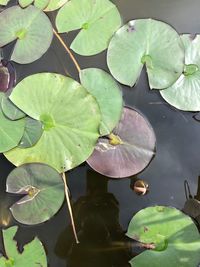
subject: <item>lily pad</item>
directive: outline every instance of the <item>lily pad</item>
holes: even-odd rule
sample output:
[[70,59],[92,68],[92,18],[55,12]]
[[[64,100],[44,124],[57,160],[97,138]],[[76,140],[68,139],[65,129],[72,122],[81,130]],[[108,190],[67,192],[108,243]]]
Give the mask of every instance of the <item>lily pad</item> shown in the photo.
[[48,73],[42,73],[28,76],[18,84],[13,91],[10,97],[11,101],[29,116],[42,122],[44,126],[44,131],[38,143],[33,147],[24,149],[18,148],[12,150],[4,155],[14,164],[18,166],[24,163],[39,162],[48,164],[61,172],[72,169],[82,163],[90,156],[94,149],[97,140],[99,136],[100,112],[98,105],[93,97],[78,83],[72,79],[58,74]]
[[29,243],[24,246],[23,251],[22,253],[19,252],[17,248],[17,243],[14,239],[15,236],[18,229],[17,225],[4,230],[2,230],[3,234],[3,238],[4,246],[7,258],[3,257],[0,257],[0,266],[3,267],[28,267],[26,266],[36,267],[40,266],[41,267],[47,267],[47,263],[46,254],[43,246],[39,239],[37,237]]
[[30,4],[34,3],[35,7],[36,7],[42,10],[46,8],[48,5],[50,0],[19,0],[19,2],[20,6],[24,8],[25,7],[29,6]]
[[18,6],[14,6],[7,9],[0,13],[0,47],[4,46],[15,40],[16,42],[11,58],[11,60],[21,64],[25,64],[30,63],[38,59],[47,51],[50,46],[53,36],[53,31],[51,23],[48,17],[40,10],[34,6],[30,6],[24,9],[23,9]]
[[102,117],[101,118],[100,133],[102,136],[110,134],[115,127],[118,123],[121,117],[123,102],[122,93],[118,85],[113,78],[109,74],[104,71],[100,69],[92,68],[88,68],[90,69],[85,69],[80,72],[80,79],[82,84],[96,99],[99,105]]
[[56,10],[63,6],[64,4],[68,2],[68,0],[50,0],[49,4],[48,5],[44,11],[48,12]]
[[150,88],[161,89],[169,87],[178,79],[182,72],[184,67],[184,50],[182,42],[177,32],[169,25],[163,22],[151,19],[139,19],[137,20],[133,20],[129,22],[117,31],[114,35],[108,47],[107,60],[108,66],[113,76],[121,83],[126,85],[133,86],[137,81],[144,65],[146,65]]
[[138,267],[145,266],[148,261],[148,267],[161,267],[159,266],[167,267],[171,266],[192,267],[196,267],[200,261],[200,238],[198,230],[191,218],[174,208],[161,206],[156,206],[144,209],[138,212],[132,219],[129,225],[127,235],[131,238],[139,241],[145,244],[146,246],[151,248],[151,250],[147,250],[135,257],[131,261],[131,266]]
[[71,0],[64,5],[59,11],[56,20],[56,25],[59,33],[67,32],[80,29],[80,31],[77,36],[73,41],[71,45],[71,49],[77,53],[81,55],[87,56],[92,55],[99,53],[107,48],[110,40],[115,31],[121,26],[121,18],[118,10],[116,6],[111,2],[107,0]]
[[0,0],[0,5],[6,6],[10,0]]
[[14,86],[16,82],[16,72],[14,67],[11,62],[7,62],[6,60],[1,60],[0,63],[0,92],[6,92],[14,87]]
[[[24,119],[19,120],[15,121],[12,121],[5,117],[0,107],[0,153],[5,152],[17,146],[19,143],[22,137],[24,131],[25,123]],[[2,94],[1,92],[0,97],[0,101],[1,103]]]
[[189,34],[185,34],[181,36],[185,49],[185,66],[184,71],[178,80],[170,87],[164,90],[160,91],[162,96],[168,103],[177,108],[181,110],[188,111],[200,111],[200,56],[199,52],[200,48],[200,35],[196,35],[195,38]]
[[64,185],[61,177],[59,173],[48,165],[40,164],[26,164],[19,167],[13,170],[9,175],[7,179],[7,185],[6,183],[7,192],[24,196],[18,201],[10,208],[13,215],[16,220],[21,223],[29,225],[39,224],[48,220],[57,213],[63,203],[64,199]]
[[26,117],[25,120],[25,128],[23,136],[19,144],[19,147],[24,148],[28,148],[33,146],[38,142],[42,135],[43,131],[43,126],[41,122],[37,120],[35,120],[29,117]]
[[137,174],[143,170],[150,162],[155,153],[156,138],[153,130],[150,124],[144,116],[137,111],[133,109],[125,107],[123,111],[122,117],[117,127],[114,129],[112,134],[107,138],[100,138],[91,157],[87,160],[88,164],[96,171],[106,176],[114,178],[121,178],[126,177]]

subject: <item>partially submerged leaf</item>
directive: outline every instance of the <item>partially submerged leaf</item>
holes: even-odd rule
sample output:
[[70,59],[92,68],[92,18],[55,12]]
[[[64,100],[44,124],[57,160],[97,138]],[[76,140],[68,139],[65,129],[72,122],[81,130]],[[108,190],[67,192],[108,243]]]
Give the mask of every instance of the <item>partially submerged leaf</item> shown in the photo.
[[172,27],[165,23],[151,19],[140,19],[131,21],[118,30],[114,35],[109,45],[108,49],[107,60],[108,66],[113,76],[120,82],[127,85],[132,86],[135,84],[139,77],[144,64],[146,65],[149,81],[150,88],[161,89],[169,87],[176,81],[183,71],[184,63],[184,51],[182,42],[177,32]]
[[107,0],[71,0],[65,4],[65,6],[61,8],[57,16],[56,21],[56,25],[59,33],[67,32],[79,29],[81,30],[73,41],[70,48],[79,54],[87,56],[92,55],[99,53],[107,48],[109,43],[110,39],[115,31],[121,26],[121,18],[118,10],[116,6],[111,2]]
[[48,220],[57,213],[61,206],[64,200],[64,185],[61,177],[59,173],[48,165],[34,163],[36,164],[26,164],[19,167],[13,170],[9,175],[7,179],[7,185],[6,183],[7,192],[24,196],[18,201],[10,208],[13,215],[16,220],[24,224],[32,225],[44,222]]
[[177,108],[181,110],[188,111],[200,111],[200,52],[199,54],[200,46],[200,35],[196,35],[194,39],[190,34],[185,34],[181,36],[185,49],[185,68],[183,73],[177,81],[170,87],[164,90],[160,91],[161,95],[168,103]]
[[83,86],[95,97],[100,108],[101,114],[101,118],[100,133],[102,136],[110,134],[115,127],[118,123],[121,117],[122,110],[123,104],[122,93],[118,85],[115,81],[109,74],[104,71],[100,69],[92,68],[81,70],[80,75],[80,79]]
[[106,176],[117,178],[121,178],[126,177],[137,174],[145,168],[150,162],[155,153],[156,138],[153,130],[151,126],[145,117],[137,111],[130,108],[124,108],[123,112],[122,117],[118,125],[114,130],[112,134],[107,138],[100,138],[91,157],[87,160],[88,164],[96,171]]
[[40,266],[41,267],[47,267],[47,263],[46,254],[43,246],[39,239],[37,237],[32,241],[26,245],[24,246],[23,251],[22,253],[18,252],[16,240],[15,242],[14,238],[18,228],[19,227],[15,226],[2,231],[3,233],[3,241],[6,254],[7,258],[3,257],[0,257],[0,266],[3,267],[28,267],[26,266],[36,267]]
[[14,87],[16,80],[16,74],[15,69],[11,62],[8,62],[4,60],[1,60],[0,63],[0,92],[6,92],[13,87]]
[[44,11],[48,12],[56,10],[63,6],[64,4],[68,2],[68,0],[50,0],[49,4],[48,5]]
[[131,261],[131,266],[138,267],[145,266],[148,261],[148,267],[161,267],[159,266],[167,267],[171,266],[192,267],[196,267],[200,261],[200,238],[198,230],[191,218],[174,208],[159,206],[155,206],[144,209],[138,212],[132,219],[129,225],[127,235],[131,238],[141,242],[146,245],[151,245],[152,250],[147,250],[135,257]]
[[21,64],[25,64],[30,63],[40,58],[47,50],[50,46],[53,36],[53,31],[51,23],[48,17],[40,10],[34,6],[30,6],[24,9],[23,9],[18,6],[14,6],[7,9],[0,13],[0,47],[7,45],[11,42],[17,40],[11,57],[11,60]]
[[[5,152],[15,147],[19,144],[19,142],[22,137],[24,131],[25,123],[24,119],[19,120],[15,121],[12,121],[5,117],[0,106],[0,153]],[[1,102],[2,96],[2,92],[0,95],[0,104]]]
[[73,168],[85,161],[92,153],[99,135],[100,113],[98,105],[93,97],[78,83],[70,78],[58,74],[48,73],[41,73],[27,77],[18,84],[13,91],[10,97],[11,101],[29,116],[42,122],[44,126],[44,131],[40,139],[34,147],[24,149],[17,148],[4,154],[14,165],[18,166],[24,163],[39,162],[45,163],[62,172]]

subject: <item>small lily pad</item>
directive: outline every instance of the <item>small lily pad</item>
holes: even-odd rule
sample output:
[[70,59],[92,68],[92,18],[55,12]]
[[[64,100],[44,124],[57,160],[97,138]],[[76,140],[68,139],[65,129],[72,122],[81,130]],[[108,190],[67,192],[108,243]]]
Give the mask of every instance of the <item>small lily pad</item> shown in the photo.
[[21,223],[29,225],[39,224],[48,220],[57,213],[61,206],[64,200],[64,185],[61,177],[59,173],[48,165],[34,163],[36,164],[26,164],[19,167],[13,170],[9,175],[7,179],[6,189],[8,193],[23,195],[22,199],[18,201],[10,208],[13,215],[16,220]]
[[10,0],[0,0],[0,5],[5,6],[7,5]]
[[184,67],[184,48],[180,37],[176,31],[169,25],[163,22],[150,19],[137,19],[129,22],[118,30],[114,35],[108,47],[107,60],[108,66],[113,76],[121,83],[126,85],[133,86],[137,81],[144,65],[146,65],[150,88],[161,89],[169,87],[178,79],[182,72]]
[[42,135],[43,131],[43,126],[41,122],[37,120],[35,120],[29,117],[26,117],[25,120],[25,128],[23,136],[19,144],[19,147],[24,148],[28,148],[33,146],[38,142]]
[[19,0],[19,2],[20,6],[24,8],[32,4],[33,2],[35,6],[36,7],[42,10],[46,8],[48,5],[50,0]]
[[40,58],[47,50],[50,46],[53,36],[53,31],[51,23],[48,17],[40,10],[34,6],[30,6],[24,9],[18,6],[14,6],[7,9],[0,13],[0,47],[4,46],[15,40],[16,42],[11,58],[11,60],[21,64],[25,64],[30,63]]
[[[24,131],[25,123],[24,119],[19,120],[15,121],[10,120],[7,118],[6,118],[1,109],[1,106],[0,109],[0,153],[5,152],[15,147],[19,144],[20,140],[22,137]],[[0,101],[1,103],[2,96],[2,92],[0,95]]]
[[0,257],[0,266],[3,267],[28,267],[26,266],[36,267],[40,266],[41,267],[47,267],[47,260],[45,250],[42,244],[38,238],[37,237],[29,243],[24,246],[23,251],[22,253],[19,252],[17,248],[17,243],[14,239],[15,236],[18,229],[17,225],[4,230],[2,230],[3,234],[3,241],[7,259],[4,257]]
[[58,9],[64,5],[64,4],[68,2],[68,0],[50,0],[49,4],[48,5],[44,11],[47,12],[53,11]]
[[145,266],[148,261],[148,267],[161,267],[159,266],[167,267],[171,266],[192,267],[196,267],[200,261],[200,236],[197,228],[191,218],[174,208],[161,206],[157,206],[144,209],[138,212],[132,219],[129,225],[127,235],[131,238],[141,242],[151,249],[145,251],[131,260],[131,266],[138,267]]
[[82,84],[96,99],[99,105],[102,117],[101,118],[100,133],[102,136],[110,134],[115,127],[118,123],[121,117],[122,110],[123,104],[122,93],[118,85],[113,78],[109,74],[104,71],[100,69],[92,68],[88,68],[90,69],[85,69],[80,72],[80,79]]
[[110,40],[115,31],[121,26],[121,18],[118,10],[116,6],[111,2],[107,0],[71,0],[64,5],[59,11],[56,20],[56,25],[59,33],[67,32],[80,29],[80,31],[77,36],[74,40],[71,45],[71,49],[77,53],[81,55],[87,56],[92,55],[99,53],[107,48]]
[[96,171],[106,176],[117,178],[121,178],[126,177],[137,174],[143,170],[150,162],[155,153],[156,138],[153,130],[150,124],[144,116],[137,111],[133,109],[125,107],[123,111],[122,117],[118,125],[109,136],[108,138],[100,138],[91,157],[87,160],[88,164]]
[[180,77],[172,86],[164,90],[160,91],[162,97],[170,104],[178,109],[186,111],[200,111],[200,56],[199,52],[200,48],[200,35],[196,35],[194,39],[190,34],[185,34],[181,36],[185,49],[185,66],[183,74]]
[[39,73],[26,78],[17,84],[10,97],[11,101],[19,108],[29,116],[34,119],[42,122],[44,131],[40,139],[35,146],[26,149],[18,148],[12,150],[4,155],[16,166],[26,163],[39,162],[48,164],[61,172],[72,169],[86,160],[92,153],[99,135],[99,128],[101,116],[99,108],[95,99],[88,93],[84,87],[72,79],[58,74],[50,73]]
[[11,62],[7,62],[6,60],[1,60],[0,63],[0,92],[6,92],[14,87],[14,86],[16,82],[16,72],[14,67]]

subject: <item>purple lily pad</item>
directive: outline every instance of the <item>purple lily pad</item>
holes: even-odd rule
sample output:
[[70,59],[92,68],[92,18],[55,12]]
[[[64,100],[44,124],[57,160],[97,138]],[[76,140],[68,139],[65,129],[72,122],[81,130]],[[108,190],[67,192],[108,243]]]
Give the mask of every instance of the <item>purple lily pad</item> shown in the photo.
[[11,62],[5,60],[1,60],[0,63],[0,92],[6,92],[14,87],[14,86],[16,82],[16,72],[14,67]]
[[106,176],[114,178],[123,178],[131,176],[136,174],[142,171],[150,162],[155,154],[156,140],[155,134],[152,127],[146,118],[140,113],[136,110],[126,107],[123,111],[122,117],[117,127],[114,129],[112,134],[107,138],[99,138],[98,142],[93,153],[87,162],[94,170]]

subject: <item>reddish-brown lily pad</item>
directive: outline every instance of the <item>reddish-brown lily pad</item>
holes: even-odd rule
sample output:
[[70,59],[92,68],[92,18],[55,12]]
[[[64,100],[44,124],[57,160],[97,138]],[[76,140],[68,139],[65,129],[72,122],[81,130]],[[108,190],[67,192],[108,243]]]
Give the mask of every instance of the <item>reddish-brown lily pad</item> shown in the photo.
[[4,60],[1,60],[0,63],[0,92],[5,92],[12,88],[15,84],[16,80],[16,74],[14,66],[12,65],[13,64]]
[[117,127],[113,131],[113,133],[106,138],[99,138],[98,142],[92,155],[87,161],[90,166],[96,171],[106,176],[114,178],[119,178],[128,177],[136,174],[140,172],[149,164],[155,153],[156,139],[154,132],[152,127],[146,118],[140,113],[136,110],[126,107],[123,111],[122,117]]

